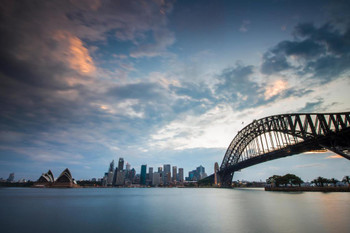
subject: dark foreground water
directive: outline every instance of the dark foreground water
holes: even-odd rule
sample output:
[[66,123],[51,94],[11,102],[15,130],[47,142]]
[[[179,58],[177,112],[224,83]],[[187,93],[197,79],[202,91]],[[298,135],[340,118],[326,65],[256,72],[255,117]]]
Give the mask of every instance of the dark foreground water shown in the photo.
[[130,233],[165,232],[192,232],[204,233],[225,232],[264,232],[268,233],[303,232],[317,233],[328,232],[341,233],[350,232],[350,193],[284,193],[266,192],[261,189],[189,189],[185,188],[133,189],[54,189],[2,188],[0,192],[0,232],[4,233],[11,232],[18,233],[23,232],[44,233],[85,232],[117,233],[126,232]]

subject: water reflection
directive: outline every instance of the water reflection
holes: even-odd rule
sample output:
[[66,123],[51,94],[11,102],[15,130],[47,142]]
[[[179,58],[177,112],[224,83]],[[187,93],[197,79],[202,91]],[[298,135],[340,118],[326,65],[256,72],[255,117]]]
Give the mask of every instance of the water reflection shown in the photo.
[[350,224],[348,220],[350,216],[350,195],[346,193],[287,193],[265,192],[261,189],[175,189],[167,189],[162,189],[0,189],[0,197],[2,201],[0,215],[1,232],[135,232],[257,232],[337,232],[342,233],[350,229]]

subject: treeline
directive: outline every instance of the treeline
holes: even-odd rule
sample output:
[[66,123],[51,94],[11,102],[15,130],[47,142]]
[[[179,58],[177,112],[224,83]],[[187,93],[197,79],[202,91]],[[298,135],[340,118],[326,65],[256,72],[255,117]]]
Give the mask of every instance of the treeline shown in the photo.
[[[266,181],[267,184],[277,186],[275,187],[286,186],[284,187],[291,186],[298,186],[300,187],[304,182],[301,178],[293,174],[287,174],[283,176],[278,175],[274,175],[268,178]],[[311,183],[317,185],[315,186],[323,187],[327,184],[332,184],[334,187],[340,181],[334,178],[329,179],[322,177],[318,177],[311,181]],[[349,176],[345,176],[342,180],[343,183],[348,183],[346,184],[350,185],[350,178]]]

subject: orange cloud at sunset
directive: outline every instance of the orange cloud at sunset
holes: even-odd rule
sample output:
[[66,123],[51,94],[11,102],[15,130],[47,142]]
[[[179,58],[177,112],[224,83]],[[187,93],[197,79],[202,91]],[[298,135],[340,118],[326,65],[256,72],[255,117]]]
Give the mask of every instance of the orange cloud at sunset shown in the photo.
[[276,80],[276,81],[271,84],[273,85],[268,86],[265,91],[264,95],[266,100],[269,99],[274,96],[284,91],[288,86],[288,82],[283,80]]
[[68,32],[59,31],[54,35],[54,39],[60,42],[65,45],[63,56],[61,59],[64,59],[64,62],[67,62],[70,67],[71,68],[79,72],[84,74],[88,74],[93,73],[96,69],[93,61],[91,57],[87,48],[85,48],[81,40],[77,37],[73,35]]

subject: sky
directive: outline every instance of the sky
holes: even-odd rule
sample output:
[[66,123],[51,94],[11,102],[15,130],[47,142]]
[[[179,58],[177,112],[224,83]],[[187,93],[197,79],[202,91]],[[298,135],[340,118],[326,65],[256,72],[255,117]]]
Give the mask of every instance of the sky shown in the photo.
[[[276,114],[314,112],[350,112],[350,5],[348,1],[300,1],[296,0],[228,1],[173,1],[157,0],[149,1],[55,0],[51,1],[3,0],[0,5],[0,177],[6,178],[14,171],[16,180],[23,178],[35,180],[50,168],[56,177],[66,168],[70,169],[74,179],[102,178],[112,160],[116,161],[121,157],[139,172],[142,163],[155,168],[167,163],[184,169],[185,174],[203,164],[208,174],[213,173],[214,163],[221,163],[227,148],[237,132],[254,120]],[[260,164],[235,173],[234,180],[263,180],[275,174],[295,173],[305,180],[311,180],[319,176],[341,178],[350,173],[350,162],[330,152],[301,154]]]

